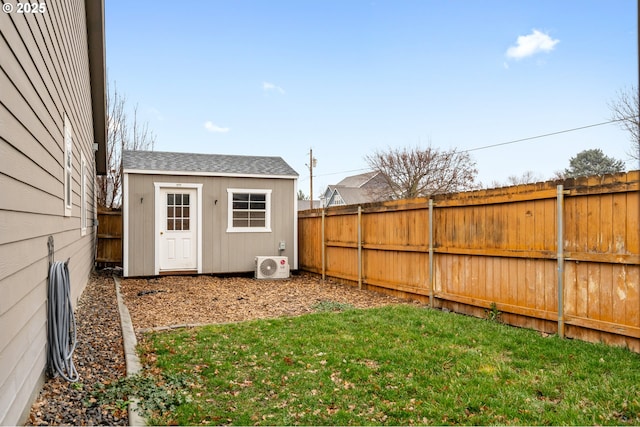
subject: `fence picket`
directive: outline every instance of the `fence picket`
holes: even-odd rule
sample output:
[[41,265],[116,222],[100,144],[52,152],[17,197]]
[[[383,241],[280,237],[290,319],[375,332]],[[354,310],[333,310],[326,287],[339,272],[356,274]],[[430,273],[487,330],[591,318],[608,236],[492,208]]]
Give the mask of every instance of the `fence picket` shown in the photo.
[[[502,318],[513,324],[538,329],[548,333],[562,333],[566,336],[620,344],[640,353],[640,170],[623,174],[562,181],[564,203],[559,218],[557,182],[551,182],[439,196],[434,196],[432,210],[428,199],[415,199],[299,212],[300,269],[316,272],[324,271],[322,260],[325,252],[328,275],[357,285],[359,277],[362,287],[417,299],[441,307],[481,316],[492,303],[505,314]],[[563,232],[558,236],[557,219],[564,221]],[[321,232],[327,237],[324,241],[317,234]],[[559,278],[564,288],[558,292]],[[565,260],[561,267],[558,256]]]

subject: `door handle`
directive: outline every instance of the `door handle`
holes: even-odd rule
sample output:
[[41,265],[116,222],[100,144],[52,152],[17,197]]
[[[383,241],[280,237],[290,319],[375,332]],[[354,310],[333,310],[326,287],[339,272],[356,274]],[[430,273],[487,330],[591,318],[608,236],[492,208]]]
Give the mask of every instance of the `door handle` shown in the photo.
[[161,230],[160,235],[163,235],[163,231],[162,232]]

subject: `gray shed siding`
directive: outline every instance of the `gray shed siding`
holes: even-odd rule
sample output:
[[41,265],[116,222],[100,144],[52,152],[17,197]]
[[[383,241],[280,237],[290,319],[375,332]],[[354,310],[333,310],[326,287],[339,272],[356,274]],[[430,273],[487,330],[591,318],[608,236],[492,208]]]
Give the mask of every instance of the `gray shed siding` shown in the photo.
[[[93,146],[94,132],[85,4],[83,0],[71,0],[63,2],[46,2],[47,12],[42,14],[0,13],[0,186],[2,197],[0,203],[0,425],[18,425],[25,422],[31,404],[43,382],[46,362],[46,296],[48,280],[47,237],[54,236],[56,261],[70,259],[72,302],[76,303],[86,285],[93,263],[95,240],[94,218],[95,214],[94,197],[95,166]],[[72,207],[70,216],[65,216],[64,197],[64,119],[66,115],[71,126],[73,147],[72,190]],[[88,227],[85,236],[81,232],[81,152],[85,157],[87,176]]]
[[[260,255],[280,255],[289,257],[291,268],[297,268],[295,249],[297,244],[295,232],[295,224],[296,180],[279,178],[253,178],[214,176],[188,176],[136,174],[130,173],[126,175],[126,198],[124,206],[126,235],[125,247],[125,274],[130,277],[155,275],[155,269],[155,188],[154,183],[202,183],[202,273],[229,273],[254,271],[254,257]],[[242,189],[271,189],[271,232],[227,233],[228,198],[227,188]],[[280,253],[277,248],[280,241],[284,241],[287,249]]]

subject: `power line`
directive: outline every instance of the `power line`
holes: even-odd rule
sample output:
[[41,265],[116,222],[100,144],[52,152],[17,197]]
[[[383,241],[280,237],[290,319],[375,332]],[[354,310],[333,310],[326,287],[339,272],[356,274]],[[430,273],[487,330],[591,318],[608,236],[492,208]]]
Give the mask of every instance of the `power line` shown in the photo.
[[[358,169],[349,170],[334,172],[319,174],[315,174],[314,177],[318,177],[336,175],[347,173],[356,172],[371,171],[371,169],[369,168],[362,168]],[[305,177],[300,178],[299,181],[303,181],[309,178],[305,176]]]
[[[634,118],[638,116],[630,116],[619,119],[615,119],[604,122],[568,129],[534,136],[510,141],[473,148],[465,150],[460,150],[460,152],[469,152],[498,147],[542,138],[586,129],[610,124]],[[334,172],[315,175],[317,177],[335,175],[346,173],[356,172],[371,171],[371,168],[360,168],[362,169],[357,169]]]
[[531,140],[562,134],[576,131],[599,126],[610,124],[617,122],[623,121],[634,117],[630,116],[625,118],[620,119],[616,119],[605,122],[598,123],[565,130],[530,137],[494,144],[483,146],[465,150],[461,150],[461,152],[468,152],[481,150],[501,146],[508,145]]

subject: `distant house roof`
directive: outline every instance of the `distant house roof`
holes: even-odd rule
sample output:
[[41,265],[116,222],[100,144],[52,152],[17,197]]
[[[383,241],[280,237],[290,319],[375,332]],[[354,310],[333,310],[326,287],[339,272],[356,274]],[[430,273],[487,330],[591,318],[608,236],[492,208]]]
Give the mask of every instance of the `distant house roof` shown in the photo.
[[339,186],[355,188],[360,188],[368,182],[379,174],[379,172],[373,171],[374,172],[369,172],[357,175],[350,176],[345,178],[336,184],[335,186]]
[[125,172],[140,172],[166,174],[212,175],[233,176],[247,176],[293,178],[299,177],[297,172],[293,169],[280,157],[230,155],[185,153],[150,151],[136,151],[124,150],[123,155],[123,168]]
[[335,185],[329,185],[325,191],[323,199],[325,206],[347,205],[368,203],[387,199],[388,189],[388,184],[381,173],[376,171],[350,176],[345,178]]
[[369,191],[364,190],[360,188],[354,188],[338,186],[335,188],[335,192],[340,195],[345,204],[359,204],[372,202],[377,200],[376,196]]

